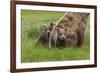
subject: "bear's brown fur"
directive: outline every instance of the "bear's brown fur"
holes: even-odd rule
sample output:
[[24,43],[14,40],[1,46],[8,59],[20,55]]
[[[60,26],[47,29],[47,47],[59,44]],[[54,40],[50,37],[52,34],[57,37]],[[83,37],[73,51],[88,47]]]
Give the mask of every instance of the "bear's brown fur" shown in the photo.
[[[66,29],[57,27],[53,30],[55,31],[51,33],[50,36],[49,41],[50,39],[49,44],[50,49],[51,47],[55,47],[62,48],[66,46]],[[51,34],[52,34],[52,35],[51,36]]]
[[75,47],[77,44],[78,40],[76,39],[78,39],[77,32],[75,32],[74,28],[72,31],[72,28],[67,28],[66,31],[66,45],[68,46]]
[[47,26],[44,26],[43,30],[40,35],[38,40],[37,43],[41,42],[43,44],[48,44],[49,42],[49,37],[54,25],[55,24],[51,23]]
[[55,30],[57,27],[65,29],[66,28],[67,29],[66,34],[66,38],[67,36],[66,40],[68,47],[69,45],[74,46],[81,46],[83,44],[85,36],[86,27],[87,21],[89,14],[90,13],[65,13],[63,17],[61,17],[61,19],[57,22],[52,31],[50,35],[49,42],[49,46],[51,49],[52,46],[51,45],[52,41],[51,43],[52,39],[51,41],[52,36],[55,36],[55,34],[52,34],[56,31]]

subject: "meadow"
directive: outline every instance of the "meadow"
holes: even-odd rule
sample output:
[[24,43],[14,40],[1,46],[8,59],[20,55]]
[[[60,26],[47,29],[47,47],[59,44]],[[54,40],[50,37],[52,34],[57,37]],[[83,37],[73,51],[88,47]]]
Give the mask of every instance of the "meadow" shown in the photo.
[[40,34],[41,33],[43,28],[41,28],[45,25],[47,25],[51,22],[55,23],[63,16],[64,12],[59,12],[45,11],[23,10],[21,12],[21,62],[23,63],[38,62],[54,61],[65,61],[80,60],[86,60],[90,59],[90,22],[88,18],[88,22],[86,30],[86,36],[85,43],[80,47],[73,47],[75,48],[67,47],[62,49],[54,48],[48,48],[48,45],[45,45],[45,46],[41,44],[38,44],[38,46],[35,46],[36,43]]

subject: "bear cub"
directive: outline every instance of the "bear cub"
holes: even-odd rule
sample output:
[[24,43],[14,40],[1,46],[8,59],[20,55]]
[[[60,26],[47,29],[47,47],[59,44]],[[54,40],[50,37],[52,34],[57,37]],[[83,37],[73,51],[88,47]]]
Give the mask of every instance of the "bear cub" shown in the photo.
[[38,42],[41,42],[43,44],[48,44],[49,40],[49,37],[51,32],[53,28],[53,23],[51,23],[47,26],[44,26],[43,30],[39,37]]

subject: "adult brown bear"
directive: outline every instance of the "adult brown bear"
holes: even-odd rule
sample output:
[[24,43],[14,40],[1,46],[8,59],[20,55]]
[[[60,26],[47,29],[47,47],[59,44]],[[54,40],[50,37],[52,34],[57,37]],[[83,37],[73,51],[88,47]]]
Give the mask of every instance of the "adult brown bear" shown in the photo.
[[87,21],[89,14],[90,13],[82,13],[68,12],[69,13],[65,13],[63,17],[62,16],[60,20],[58,20],[58,21],[55,26],[54,26],[52,31],[50,35],[49,42],[49,48],[52,48],[52,41],[56,41],[57,39],[57,34],[55,33],[54,35],[54,32],[56,32],[55,28],[56,29],[58,27],[64,29],[66,29],[66,45],[69,46],[69,45],[72,46],[78,46],[78,47],[82,45],[84,41],[85,37],[85,33],[86,29]]

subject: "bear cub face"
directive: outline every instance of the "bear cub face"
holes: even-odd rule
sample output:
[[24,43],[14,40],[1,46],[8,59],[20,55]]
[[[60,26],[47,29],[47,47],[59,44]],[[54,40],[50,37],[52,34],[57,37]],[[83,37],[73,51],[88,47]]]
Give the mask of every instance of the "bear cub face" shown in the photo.
[[66,45],[66,29],[62,28],[57,28],[57,34],[58,32],[57,41],[57,45],[55,45],[59,48],[64,48]]
[[66,38],[66,31],[65,33],[66,29],[59,28],[57,29],[58,37],[56,37],[60,40],[65,40]]
[[47,36],[48,39],[53,28],[53,25],[55,24],[51,23],[50,24],[50,25],[46,27],[44,27],[44,32],[45,36]]

